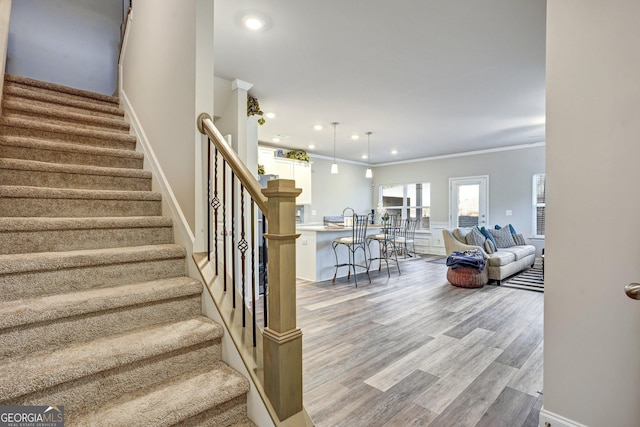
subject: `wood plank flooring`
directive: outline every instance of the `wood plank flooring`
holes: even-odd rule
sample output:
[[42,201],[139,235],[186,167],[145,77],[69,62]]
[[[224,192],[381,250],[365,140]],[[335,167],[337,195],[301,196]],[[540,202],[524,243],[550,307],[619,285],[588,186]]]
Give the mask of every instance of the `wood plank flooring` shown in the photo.
[[372,284],[362,275],[358,275],[358,288],[344,278],[331,282],[298,282],[298,324],[303,333],[304,405],[318,427],[491,426],[536,427],[542,402],[543,293],[487,285],[481,289],[454,288],[446,280],[446,266],[418,258],[401,262],[402,275],[393,270],[389,279],[385,269],[371,273]]

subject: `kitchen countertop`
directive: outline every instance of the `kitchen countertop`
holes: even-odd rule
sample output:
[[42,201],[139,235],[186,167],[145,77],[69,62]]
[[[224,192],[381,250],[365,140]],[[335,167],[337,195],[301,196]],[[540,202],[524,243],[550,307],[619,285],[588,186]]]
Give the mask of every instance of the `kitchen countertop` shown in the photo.
[[[330,232],[349,230],[351,230],[351,227],[337,226],[312,225],[305,225],[301,224],[296,227],[297,230],[304,231]],[[379,228],[382,226],[378,224],[368,224],[368,228]]]

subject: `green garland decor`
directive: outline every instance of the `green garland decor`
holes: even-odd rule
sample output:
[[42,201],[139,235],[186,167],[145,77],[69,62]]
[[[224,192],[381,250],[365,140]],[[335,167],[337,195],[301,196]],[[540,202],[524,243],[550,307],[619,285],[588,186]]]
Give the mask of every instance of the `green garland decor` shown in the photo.
[[311,160],[305,150],[291,150],[286,153],[285,157],[288,158],[308,162]]
[[258,115],[261,117],[257,120],[259,125],[262,125],[266,122],[263,116],[263,112],[260,108],[258,100],[252,96],[248,95],[247,106],[247,116]]

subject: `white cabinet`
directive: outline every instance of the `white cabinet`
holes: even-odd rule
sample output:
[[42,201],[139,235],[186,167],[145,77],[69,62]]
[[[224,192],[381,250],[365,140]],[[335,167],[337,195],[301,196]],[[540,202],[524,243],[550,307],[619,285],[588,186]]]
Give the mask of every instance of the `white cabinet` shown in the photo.
[[278,157],[274,157],[273,150],[267,149],[259,148],[258,155],[258,162],[264,166],[265,174],[271,174],[276,175],[281,179],[293,179],[297,188],[301,188],[302,192],[298,197],[296,201],[296,205],[307,205],[311,204],[311,163],[287,158]]
[[263,165],[265,170],[265,174],[270,174],[273,172],[269,172],[273,169],[274,154],[273,156],[273,149],[258,148],[258,164]]
[[310,205],[312,200],[311,195],[312,182],[311,181],[311,165],[309,162],[293,161],[293,175],[296,183],[296,187],[302,189],[302,193],[298,196],[296,204],[303,205]]
[[294,161],[284,158],[273,158],[272,171],[269,171],[265,168],[266,173],[278,175],[279,179],[295,179],[294,174]]

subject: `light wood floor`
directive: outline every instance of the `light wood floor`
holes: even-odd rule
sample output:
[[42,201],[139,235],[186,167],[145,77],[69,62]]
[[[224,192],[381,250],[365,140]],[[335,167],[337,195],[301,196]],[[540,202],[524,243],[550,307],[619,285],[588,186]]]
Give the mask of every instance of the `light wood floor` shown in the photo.
[[385,270],[371,273],[372,284],[362,275],[358,275],[358,289],[344,278],[331,282],[298,282],[298,324],[303,334],[304,405],[318,427],[431,426],[538,426],[539,411],[542,405],[543,297],[541,293],[489,285],[481,289],[457,289],[446,282],[446,266],[418,259],[401,262],[402,275],[393,269],[389,280]]

